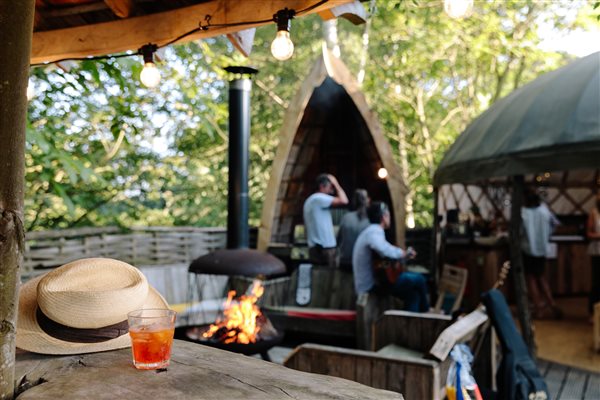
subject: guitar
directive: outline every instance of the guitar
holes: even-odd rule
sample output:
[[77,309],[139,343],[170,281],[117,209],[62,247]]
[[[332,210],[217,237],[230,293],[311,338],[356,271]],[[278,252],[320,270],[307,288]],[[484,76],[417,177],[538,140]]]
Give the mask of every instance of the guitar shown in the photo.
[[392,284],[392,286],[403,271],[404,273],[404,266],[400,260],[382,257],[376,252],[372,250],[372,266],[375,278],[380,281],[379,283],[386,286]]

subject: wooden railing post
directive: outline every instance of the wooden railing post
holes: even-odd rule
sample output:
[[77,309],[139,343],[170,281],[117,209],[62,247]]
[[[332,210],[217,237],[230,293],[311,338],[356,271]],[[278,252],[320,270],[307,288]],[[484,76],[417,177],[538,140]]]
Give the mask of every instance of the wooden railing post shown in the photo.
[[533,356],[535,356],[536,351],[533,330],[531,324],[531,315],[529,309],[528,298],[528,294],[525,280],[525,276],[521,251],[521,229],[522,223],[521,212],[521,208],[523,204],[524,178],[522,175],[513,176],[511,199],[511,215],[509,240],[511,264],[511,274],[513,278],[517,308],[518,319],[520,324],[522,335]]
[[27,105],[26,90],[28,82],[34,10],[34,0],[26,0],[15,2],[11,0],[0,0],[0,37],[2,41],[0,48],[0,237],[0,400],[13,399],[15,387],[15,347],[20,271],[23,262],[24,240],[23,215],[24,195],[25,139]]

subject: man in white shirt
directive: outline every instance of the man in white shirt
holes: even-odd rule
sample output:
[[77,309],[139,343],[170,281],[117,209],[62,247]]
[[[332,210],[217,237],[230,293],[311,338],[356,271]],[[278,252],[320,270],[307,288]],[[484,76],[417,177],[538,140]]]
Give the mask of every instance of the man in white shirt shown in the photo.
[[336,241],[330,208],[333,206],[344,205],[348,204],[348,199],[344,191],[334,176],[330,174],[320,174],[316,180],[317,191],[307,198],[303,207],[303,215],[309,250],[309,256],[312,263],[336,267]]
[[382,202],[373,202],[366,211],[371,224],[360,233],[354,246],[352,263],[353,267],[355,289],[358,295],[368,292],[377,293],[389,293],[404,300],[406,310],[416,312],[429,312],[428,290],[425,278],[420,274],[406,271],[401,273],[393,283],[375,275],[373,264],[374,255],[383,258],[397,260],[403,260],[407,258],[414,258],[416,254],[410,246],[406,251],[389,243],[385,238],[384,230],[390,227],[390,213],[386,204]]
[[530,189],[525,192],[525,206],[521,211],[523,226],[522,245],[523,263],[528,290],[534,307],[533,314],[534,318],[558,318],[562,317],[562,311],[557,307],[548,282],[545,277],[545,268],[548,242],[555,227],[559,222],[546,205],[542,203],[539,196],[534,190]]

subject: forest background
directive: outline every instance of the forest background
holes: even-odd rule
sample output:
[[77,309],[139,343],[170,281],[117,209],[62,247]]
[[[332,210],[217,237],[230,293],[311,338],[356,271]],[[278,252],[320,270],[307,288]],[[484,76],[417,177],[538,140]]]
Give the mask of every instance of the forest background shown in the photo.
[[550,32],[556,39],[576,32],[599,31],[597,1],[476,1],[471,17],[455,20],[445,15],[441,1],[412,1],[374,0],[364,4],[372,14],[366,25],[355,26],[344,20],[337,21],[337,30],[325,29],[318,15],[293,19],[291,35],[296,47],[292,59],[280,63],[270,55],[270,45],[275,33],[275,25],[258,28],[252,53],[247,59],[240,55],[224,36],[172,46],[161,54],[161,84],[155,89],[147,89],[138,81],[142,66],[138,57],[33,66],[31,82],[37,92],[29,103],[26,163],[26,230],[34,230],[94,226],[224,226],[226,221],[227,173],[227,75],[222,67],[229,65],[251,65],[259,69],[252,94],[252,120],[250,168],[250,224],[257,227],[285,110],[320,52],[325,31],[334,46],[339,46],[341,60],[354,72],[392,147],[410,190],[407,197],[408,227],[432,225],[432,176],[444,153],[470,121],[499,99],[543,73],[557,68],[575,57],[564,51],[549,50],[543,43]]

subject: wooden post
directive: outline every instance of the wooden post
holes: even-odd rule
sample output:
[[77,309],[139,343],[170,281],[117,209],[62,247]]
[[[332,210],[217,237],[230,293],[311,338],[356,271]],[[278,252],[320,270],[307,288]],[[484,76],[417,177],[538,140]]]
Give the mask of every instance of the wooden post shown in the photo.
[[535,355],[535,345],[533,331],[531,325],[531,317],[528,302],[528,297],[525,279],[521,249],[521,227],[522,223],[521,212],[523,201],[524,177],[521,175],[513,176],[512,185],[511,203],[510,242],[511,273],[513,277],[519,322],[520,324],[523,337],[533,356]]
[[[433,223],[431,247],[431,263],[432,263],[430,271],[431,275],[434,279],[436,289],[438,284],[439,279],[438,274],[438,266],[440,259],[437,249],[438,249],[438,233],[440,230],[439,219],[438,215],[439,211],[439,188],[434,186],[433,194],[434,198]],[[442,244],[440,242],[440,249]]]
[[34,0],[25,0],[17,2],[10,0],[0,0],[0,35],[2,42],[0,49],[0,238],[0,399],[12,399],[14,392],[15,348],[16,326],[20,277],[20,268],[23,262],[24,238],[23,220],[25,131],[27,107],[26,90],[28,82],[34,10]]

